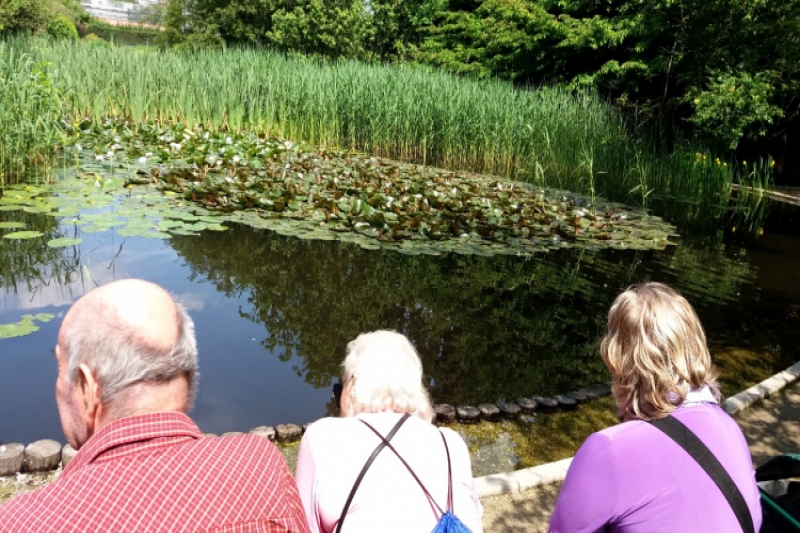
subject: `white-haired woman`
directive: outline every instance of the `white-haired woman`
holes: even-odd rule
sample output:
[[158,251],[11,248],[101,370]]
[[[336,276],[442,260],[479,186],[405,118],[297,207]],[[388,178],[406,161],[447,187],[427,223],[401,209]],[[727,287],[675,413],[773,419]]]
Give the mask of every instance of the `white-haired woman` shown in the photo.
[[[687,300],[664,284],[648,283],[627,289],[616,299],[609,313],[607,331],[601,345],[601,354],[612,375],[613,391],[623,423],[591,435],[582,446],[572,462],[550,523],[551,531],[563,533],[604,531],[647,532],[712,532],[758,531],[761,523],[761,510],[748,445],[736,422],[721,409],[717,382],[703,329],[694,310]],[[703,446],[718,461],[704,455]],[[699,461],[689,453],[699,452]],[[722,485],[730,497],[723,495]]]
[[341,418],[327,418],[317,421],[308,428],[301,442],[296,472],[296,480],[311,532],[431,532],[448,507],[472,532],[481,532],[482,508],[474,487],[468,450],[461,437],[450,429],[438,429],[431,423],[433,412],[429,396],[422,382],[422,366],[416,351],[406,337],[393,331],[378,331],[360,335],[348,344],[340,393]]

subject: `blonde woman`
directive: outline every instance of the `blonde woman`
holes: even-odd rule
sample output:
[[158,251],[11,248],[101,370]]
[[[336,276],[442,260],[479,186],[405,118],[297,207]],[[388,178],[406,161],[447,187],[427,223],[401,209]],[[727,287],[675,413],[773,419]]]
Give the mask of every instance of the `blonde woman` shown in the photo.
[[422,382],[422,366],[416,351],[406,337],[393,331],[378,331],[360,335],[348,344],[341,387],[334,389],[341,411],[341,418],[325,418],[311,425],[302,438],[296,472],[296,480],[311,532],[365,532],[431,532],[443,512],[449,508],[474,533],[482,532],[481,519],[482,507],[474,487],[468,449],[458,434],[446,428],[440,429],[431,424],[433,412],[429,396]]
[[[591,435],[582,446],[573,460],[557,502],[550,524],[550,531],[562,533],[603,531],[648,532],[717,532],[758,531],[761,523],[759,496],[747,442],[735,421],[719,407],[720,395],[704,332],[696,314],[689,302],[665,284],[647,283],[627,290],[616,299],[609,313],[607,331],[601,345],[601,354],[612,375],[614,396],[620,408],[621,424]],[[737,510],[701,464],[713,461],[707,458],[699,462],[677,441],[691,437],[692,433],[713,455],[727,474],[730,491],[741,494]],[[675,441],[661,428],[666,425],[679,427],[682,437]]]

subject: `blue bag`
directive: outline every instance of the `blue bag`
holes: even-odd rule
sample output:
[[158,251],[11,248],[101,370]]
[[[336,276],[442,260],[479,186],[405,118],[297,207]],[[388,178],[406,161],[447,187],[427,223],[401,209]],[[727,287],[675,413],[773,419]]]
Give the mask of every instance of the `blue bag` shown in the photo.
[[437,524],[431,533],[472,533],[449,509],[442,516]]

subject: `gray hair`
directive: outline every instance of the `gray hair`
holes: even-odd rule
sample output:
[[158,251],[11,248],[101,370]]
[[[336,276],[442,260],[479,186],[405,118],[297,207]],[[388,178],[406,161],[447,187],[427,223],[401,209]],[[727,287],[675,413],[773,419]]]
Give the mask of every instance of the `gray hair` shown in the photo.
[[184,374],[189,384],[187,409],[192,407],[196,393],[198,378],[197,349],[193,322],[186,310],[173,296],[177,312],[178,337],[173,345],[168,348],[153,345],[138,331],[122,320],[112,307],[104,305],[84,309],[80,317],[76,317],[64,334],[64,345],[69,381],[73,386],[77,383],[79,364],[87,364],[101,388],[101,401],[112,409],[124,409],[123,405],[116,404],[127,387],[140,382],[165,382]]
[[433,411],[429,395],[422,382],[422,364],[416,351],[408,339],[403,335],[393,331],[382,330],[360,335],[347,345],[347,355],[342,365],[344,382],[355,377],[351,391],[350,404],[344,416],[354,416],[362,412],[374,412],[393,411],[416,415],[428,421],[433,420]]

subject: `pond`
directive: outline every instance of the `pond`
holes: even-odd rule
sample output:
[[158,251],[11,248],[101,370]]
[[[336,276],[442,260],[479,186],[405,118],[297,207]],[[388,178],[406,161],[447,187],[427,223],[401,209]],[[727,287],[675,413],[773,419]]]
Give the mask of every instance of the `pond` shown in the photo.
[[[655,210],[679,228],[678,244],[661,250],[554,250],[529,256],[403,255],[388,249],[370,250],[345,242],[308,240],[232,223],[227,231],[207,231],[165,239],[120,235],[113,226],[88,228],[74,219],[18,210],[0,210],[0,222],[18,222],[46,237],[21,241],[0,239],[0,324],[18,323],[26,314],[39,330],[28,335],[0,340],[0,441],[26,443],[47,437],[64,442],[54,398],[56,367],[52,350],[62,318],[71,303],[95,285],[133,276],[160,284],[181,299],[195,320],[200,353],[201,382],[192,416],[204,432],[246,431],[257,426],[291,422],[301,424],[335,414],[330,388],[338,377],[347,342],[362,332],[386,327],[406,334],[419,350],[434,401],[455,404],[472,404],[563,393],[610,379],[597,351],[609,306],[618,293],[632,283],[655,280],[671,284],[694,304],[707,331],[712,352],[721,370],[724,393],[733,394],[800,360],[800,280],[795,270],[800,263],[800,210],[788,205],[753,199],[749,205],[704,208],[688,203],[655,203]],[[458,427],[470,439],[477,475],[569,456],[588,432],[613,422],[613,403],[607,398],[582,406],[577,414],[540,415],[535,423]],[[80,216],[124,211],[124,198]],[[53,238],[81,238],[81,243],[53,249],[44,243]]]

